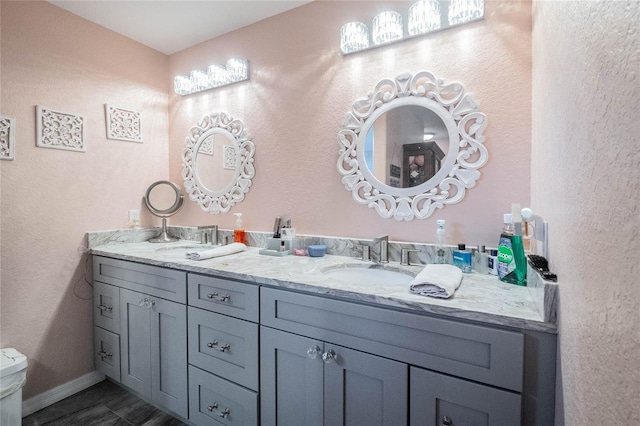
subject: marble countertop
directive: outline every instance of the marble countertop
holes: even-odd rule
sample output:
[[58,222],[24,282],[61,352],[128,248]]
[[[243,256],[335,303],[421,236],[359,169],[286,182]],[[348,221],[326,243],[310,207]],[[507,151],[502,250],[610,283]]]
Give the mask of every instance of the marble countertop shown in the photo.
[[[348,283],[336,280],[324,274],[323,271],[342,266],[363,266],[373,264],[349,257],[328,255],[318,258],[295,256],[290,255],[281,257],[260,255],[258,248],[250,247],[247,251],[227,256],[199,261],[187,260],[184,253],[202,247],[191,241],[181,241],[176,243],[156,244],[145,242],[123,243],[110,243],[90,248],[92,254],[186,271],[211,275],[264,285],[298,290],[323,295],[327,295],[394,308],[398,308],[523,329],[557,333],[556,323],[544,322],[527,288],[500,282],[496,276],[473,273],[464,275],[462,283],[451,299],[440,299],[417,295],[409,292],[408,285],[397,286]],[[416,275],[424,266],[401,266],[397,263],[391,262],[384,267]]]

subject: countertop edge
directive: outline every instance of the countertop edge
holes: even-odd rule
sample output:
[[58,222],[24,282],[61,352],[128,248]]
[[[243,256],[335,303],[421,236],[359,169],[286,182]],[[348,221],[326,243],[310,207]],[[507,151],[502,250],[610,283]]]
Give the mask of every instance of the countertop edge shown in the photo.
[[370,294],[359,293],[297,282],[221,270],[210,267],[202,267],[169,261],[152,259],[128,254],[115,253],[111,251],[103,251],[98,248],[88,249],[89,254],[178,270],[206,275],[212,275],[258,285],[265,285],[273,287],[338,298],[342,300],[402,310],[419,314],[423,313],[437,315],[448,318],[459,319],[496,326],[520,329],[526,331],[536,331],[553,334],[558,334],[557,325],[553,323],[469,310],[459,308],[434,305],[427,303],[414,303],[388,296],[378,296]]

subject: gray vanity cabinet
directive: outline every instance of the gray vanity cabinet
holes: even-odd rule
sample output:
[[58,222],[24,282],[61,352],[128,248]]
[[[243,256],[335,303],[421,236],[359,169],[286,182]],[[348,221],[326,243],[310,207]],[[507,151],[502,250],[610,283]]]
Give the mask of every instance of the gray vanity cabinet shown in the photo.
[[[188,418],[187,346],[186,273],[137,263],[94,256],[94,299],[96,306],[94,317],[95,326],[94,339],[98,355],[96,359],[97,368],[105,374],[159,405],[183,417]],[[103,355],[111,349],[112,355],[103,361]],[[116,346],[120,352],[115,352]]]
[[414,367],[410,369],[410,426],[432,425],[437,426],[467,425],[482,426],[511,426],[520,424],[521,413],[520,395],[512,392],[485,386],[465,380]]
[[121,373],[122,383],[162,406],[167,408],[184,417],[188,418],[187,383],[187,329],[186,306],[173,302],[129,290],[121,289],[121,337],[122,341],[121,356]]
[[407,425],[408,387],[408,368],[405,364],[302,336],[261,326],[261,424],[282,426],[313,425],[390,425]]
[[197,425],[236,425],[249,426],[258,424],[259,354],[259,341],[258,310],[259,290],[258,286],[231,280],[191,273],[188,276],[188,301],[189,393],[190,421]]

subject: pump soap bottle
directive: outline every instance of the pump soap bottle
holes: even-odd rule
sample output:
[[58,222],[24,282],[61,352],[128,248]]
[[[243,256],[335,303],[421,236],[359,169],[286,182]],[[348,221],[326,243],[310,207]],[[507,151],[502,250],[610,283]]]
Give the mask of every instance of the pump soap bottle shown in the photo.
[[436,237],[437,241],[435,263],[438,264],[447,264],[445,252],[446,236],[444,227],[445,223],[445,220],[436,220],[437,228]]
[[236,217],[235,227],[234,232],[234,242],[238,242],[244,244],[246,244],[245,234],[245,230],[243,229],[242,222],[242,213],[233,213]]
[[504,214],[504,227],[500,237],[498,251],[498,275],[501,281],[522,286],[526,286],[526,260],[521,236],[515,235],[512,214]]

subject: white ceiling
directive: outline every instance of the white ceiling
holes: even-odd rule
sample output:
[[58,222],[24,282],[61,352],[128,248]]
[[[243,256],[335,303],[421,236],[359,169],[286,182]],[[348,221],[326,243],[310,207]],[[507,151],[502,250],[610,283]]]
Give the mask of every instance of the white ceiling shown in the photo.
[[302,5],[313,0],[256,0],[252,1],[238,0],[206,0],[202,1],[182,0],[161,1],[155,0],[83,1],[47,0],[53,4],[100,25],[159,51],[169,55],[202,42],[243,27]]

